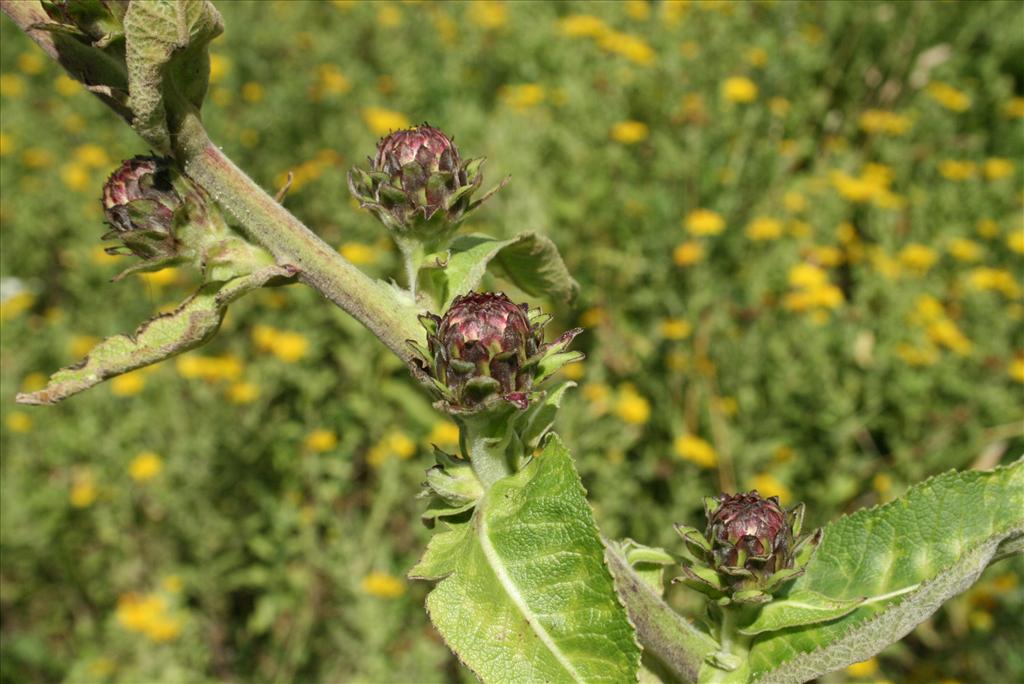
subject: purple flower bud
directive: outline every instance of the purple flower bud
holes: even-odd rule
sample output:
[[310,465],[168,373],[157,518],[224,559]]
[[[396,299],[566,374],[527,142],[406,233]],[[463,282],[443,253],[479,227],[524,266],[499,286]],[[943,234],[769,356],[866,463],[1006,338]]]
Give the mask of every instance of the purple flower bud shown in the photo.
[[[104,235],[104,239],[119,239],[130,252],[145,260],[173,258],[178,250],[175,235],[175,216],[184,202],[172,183],[171,170],[168,161],[158,157],[138,156],[123,163],[108,179],[103,189],[102,204],[107,221],[113,230]],[[121,253],[121,248],[113,247],[106,250],[113,254]]]
[[717,563],[724,567],[742,567],[752,571],[771,573],[786,566],[788,549],[792,546],[792,532],[787,524],[786,515],[777,497],[764,498],[754,491],[744,494],[723,494],[713,499],[718,505],[709,507],[708,529],[707,536]]
[[412,128],[393,132],[379,141],[375,157],[370,160],[369,172],[356,167],[351,170],[348,177],[350,191],[363,207],[371,211],[400,240],[410,239],[440,247],[467,215],[501,187],[495,188],[478,200],[472,202],[471,195],[482,183],[482,159],[463,160],[453,140],[440,130],[426,123]]
[[[536,310],[531,312],[526,304],[515,304],[503,293],[470,293],[456,298],[443,317],[429,314],[421,318],[428,331],[426,349],[421,350],[423,365],[444,398],[442,407],[454,413],[475,411],[499,398],[521,410],[527,408],[535,394],[535,387],[564,363],[578,359],[579,355],[564,349],[580,330],[570,331],[551,344],[544,344],[542,328],[549,318]],[[551,358],[553,363],[543,364],[539,362]]]

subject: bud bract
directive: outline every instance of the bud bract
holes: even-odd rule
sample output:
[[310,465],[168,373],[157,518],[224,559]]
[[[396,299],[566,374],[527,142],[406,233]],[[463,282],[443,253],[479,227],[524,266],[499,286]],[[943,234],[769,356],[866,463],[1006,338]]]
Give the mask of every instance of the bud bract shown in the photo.
[[430,377],[442,398],[439,407],[452,413],[472,413],[494,405],[506,403],[518,409],[526,409],[538,393],[537,386],[563,365],[582,357],[579,353],[566,351],[566,347],[582,329],[571,330],[550,344],[544,344],[542,328],[550,318],[524,304],[515,304],[503,293],[470,293],[456,298],[443,317],[428,314],[420,318],[427,330],[427,348],[419,348],[421,365]]
[[501,187],[496,187],[479,200],[471,201],[471,195],[481,184],[483,159],[462,160],[456,145],[444,132],[426,123],[412,128],[393,132],[379,141],[376,155],[370,162],[369,172],[357,167],[351,170],[348,177],[350,190],[363,207],[369,209],[393,234],[399,242],[410,239],[427,244],[431,250],[442,246],[466,216]]

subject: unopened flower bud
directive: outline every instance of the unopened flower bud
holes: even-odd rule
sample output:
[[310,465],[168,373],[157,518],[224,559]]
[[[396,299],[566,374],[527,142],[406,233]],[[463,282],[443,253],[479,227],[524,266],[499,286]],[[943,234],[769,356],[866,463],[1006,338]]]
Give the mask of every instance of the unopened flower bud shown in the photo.
[[[179,251],[175,232],[175,217],[184,201],[173,184],[169,162],[161,157],[138,156],[123,163],[108,179],[103,189],[102,204],[107,221],[113,230],[104,235],[104,239],[119,239],[127,250],[144,260],[162,260],[175,257]],[[120,247],[111,247],[107,251],[113,254],[122,253]]]
[[421,318],[428,332],[426,349],[421,349],[422,364],[442,396],[442,408],[454,413],[470,413],[498,402],[506,402],[519,409],[526,409],[536,394],[535,388],[564,364],[578,359],[581,355],[564,350],[581,329],[571,330],[550,344],[544,344],[542,329],[549,318],[536,310],[530,311],[526,304],[515,304],[503,293],[470,293],[455,299],[443,317],[429,314]]
[[482,158],[463,161],[453,140],[439,129],[424,124],[408,129],[396,131],[381,139],[368,172],[357,167],[351,170],[348,177],[350,190],[363,207],[369,209],[400,240],[412,239],[435,247],[446,239],[466,216],[501,187],[496,187],[479,200],[471,201],[471,195],[482,183]]
[[705,499],[706,531],[702,534],[693,527],[676,526],[688,545],[694,562],[684,568],[687,583],[712,595],[738,597],[753,602],[767,601],[771,592],[802,573],[821,537],[820,530],[799,539],[804,511],[803,503],[789,510],[783,509],[777,496],[763,498],[756,490],[747,493],[723,494]]

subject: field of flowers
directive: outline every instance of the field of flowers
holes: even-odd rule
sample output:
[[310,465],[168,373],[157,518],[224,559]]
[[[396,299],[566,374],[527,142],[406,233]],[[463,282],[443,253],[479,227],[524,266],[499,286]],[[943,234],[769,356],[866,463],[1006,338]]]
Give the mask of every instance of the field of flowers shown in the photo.
[[[400,278],[398,258],[383,230],[350,199],[344,176],[390,130],[426,120],[452,133],[465,156],[487,155],[489,181],[511,173],[512,182],[465,227],[507,236],[528,228],[551,236],[581,286],[579,300],[558,310],[551,331],[581,325],[587,360],[567,369],[580,388],[566,401],[559,430],[574,453],[603,533],[668,546],[679,544],[671,523],[698,521],[702,495],[745,487],[807,505],[810,525],[892,498],[916,481],[952,468],[991,467],[1024,454],[1024,185],[1024,8],[1015,3],[630,2],[613,3],[220,2],[227,32],[213,44],[211,89],[203,116],[213,138],[266,189],[277,189],[294,173],[285,205],[350,260],[375,276]],[[433,443],[452,449],[459,433],[436,415],[399,361],[355,322],[302,286],[265,290],[236,304],[212,345],[108,383],[51,409],[17,407],[13,394],[41,388],[49,372],[80,359],[95,343],[179,302],[198,282],[195,274],[176,268],[110,283],[128,259],[103,252],[99,188],[118,161],[147,150],[131,131],[4,20],[0,29],[2,469],[0,480],[0,683],[265,681],[470,682],[429,624],[422,605],[428,586],[404,579],[428,538],[416,497]],[[980,583],[882,655],[827,678],[827,682],[1006,682],[1024,678],[1021,560],[990,568]],[[685,610],[691,599],[678,587],[669,596]]]

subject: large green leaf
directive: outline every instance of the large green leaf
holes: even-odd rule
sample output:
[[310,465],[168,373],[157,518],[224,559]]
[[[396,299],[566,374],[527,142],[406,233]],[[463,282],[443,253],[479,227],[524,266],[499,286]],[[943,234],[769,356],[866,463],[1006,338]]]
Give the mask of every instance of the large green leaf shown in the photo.
[[579,286],[571,277],[554,243],[544,236],[534,233],[522,233],[511,239],[503,240],[476,234],[459,237],[452,244],[446,259],[436,268],[428,268],[426,276],[439,293],[440,310],[445,310],[455,298],[477,288],[489,267],[499,276],[509,280],[526,293],[535,296],[546,296],[555,299],[572,300]]
[[165,154],[170,152],[172,135],[188,107],[200,110],[208,84],[209,68],[208,43],[223,31],[221,16],[208,0],[147,0],[131,3],[124,17],[129,94],[129,105],[133,113],[133,125],[140,136],[156,149]]
[[866,599],[852,612],[831,622],[760,635],[753,642],[748,666],[719,681],[802,682],[869,657],[908,633],[949,599],[972,585],[989,563],[1013,549],[1019,551],[1019,541],[1024,532],[1024,461],[989,472],[954,472],[935,477],[911,489],[905,496],[882,507],[860,511],[827,526],[822,544],[804,574],[795,582],[789,593],[812,592],[841,600]]
[[447,529],[433,538],[421,562],[409,572],[413,578],[440,580],[426,600],[430,617],[450,648],[485,682],[636,682],[640,655],[633,630],[615,594],[612,579],[603,561],[603,546],[570,455],[557,437],[551,437],[540,455],[519,472],[495,483],[479,502],[469,522],[447,523]]
[[226,282],[207,283],[171,313],[162,314],[144,323],[131,335],[117,335],[104,339],[83,359],[75,365],[62,369],[51,376],[46,387],[35,392],[19,394],[16,399],[18,403],[42,405],[54,404],[115,376],[152,364],[202,345],[214,336],[218,329],[229,304],[236,299],[276,278],[288,278],[295,274],[290,268],[273,266]]

